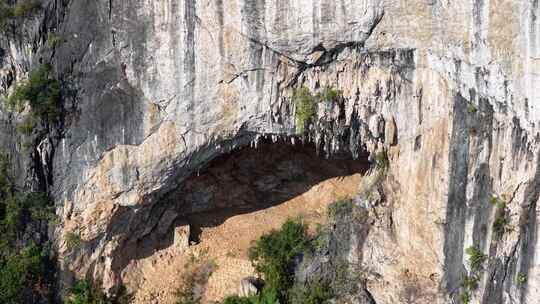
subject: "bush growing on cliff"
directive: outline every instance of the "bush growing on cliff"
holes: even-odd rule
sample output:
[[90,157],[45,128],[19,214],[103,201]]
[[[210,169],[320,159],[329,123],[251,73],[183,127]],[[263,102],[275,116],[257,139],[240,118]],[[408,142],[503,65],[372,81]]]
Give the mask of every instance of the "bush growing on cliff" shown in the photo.
[[282,291],[288,290],[293,284],[294,258],[307,249],[309,245],[307,234],[306,226],[298,221],[289,220],[283,224],[280,231],[274,231],[261,237],[249,251],[249,257],[254,265],[257,272],[263,275],[267,288]]
[[301,133],[304,132],[305,126],[315,117],[317,109],[317,103],[315,98],[307,87],[302,87],[295,90],[293,96],[293,101],[296,106],[296,117],[297,131]]
[[45,250],[37,244],[32,241],[25,240],[25,235],[30,224],[48,219],[50,213],[48,208],[49,202],[47,196],[41,193],[27,193],[15,191],[10,174],[10,169],[9,157],[0,154],[0,233],[2,237],[0,241],[0,303],[22,303],[26,301],[25,297],[37,289],[41,293],[48,288],[41,286],[47,281],[48,271],[52,267],[46,267],[50,262]]
[[477,289],[479,280],[478,276],[473,275],[471,276],[465,276],[463,280],[463,284],[462,284],[465,289],[469,291],[472,291]]
[[506,232],[508,228],[506,227],[510,224],[510,220],[507,215],[505,211],[500,211],[502,212],[498,213],[493,224],[493,229],[496,235],[496,236],[501,237]]
[[5,32],[9,24],[18,19],[22,18],[26,18],[31,16],[38,12],[41,8],[41,3],[36,0],[26,0],[20,1],[13,5],[8,4],[5,0],[0,0],[0,32]]
[[47,64],[43,64],[38,68],[30,73],[29,79],[16,86],[14,91],[7,101],[8,108],[12,110],[20,112],[26,105],[30,105],[31,115],[36,118],[40,118],[50,120],[57,118],[60,112],[59,108],[60,94],[60,86],[58,81],[52,77],[51,66]]
[[333,220],[339,215],[341,215],[349,213],[349,214],[353,212],[354,205],[351,199],[341,199],[337,201],[328,206],[327,210],[327,214],[329,219]]
[[332,291],[328,286],[324,284],[318,283],[319,284],[314,284],[308,287],[300,287],[296,286],[289,291],[289,304],[325,304],[329,303],[329,299],[331,299],[334,295]]
[[226,298],[222,304],[273,304],[280,303],[285,304],[289,303],[294,304],[325,304],[332,295],[330,288],[323,284],[315,284],[312,286],[302,286],[294,285],[294,274],[295,260],[298,256],[312,248],[313,244],[308,237],[307,232],[307,227],[298,220],[289,220],[282,225],[280,230],[271,232],[263,236],[253,244],[249,252],[249,256],[256,269],[262,276],[265,280],[265,286],[259,294],[248,297],[241,297],[235,296]]
[[80,235],[74,232],[67,232],[65,238],[66,246],[70,252],[71,251],[78,249],[81,246],[82,242]]
[[283,303],[285,302],[280,302],[278,298],[278,294],[275,290],[271,289],[265,289],[259,294],[248,297],[244,297],[234,296],[228,297],[224,300],[223,304],[276,304]]
[[53,48],[65,42],[66,40],[60,36],[54,33],[49,33],[47,37],[47,45],[51,48]]
[[389,158],[388,160],[388,155],[386,151],[384,151],[376,153],[375,158],[376,169],[383,171],[387,170],[390,165]]
[[35,245],[31,244],[17,253],[4,253],[0,259],[0,303],[13,304],[23,302],[24,291],[31,287],[36,287],[33,285],[43,281],[43,276],[45,272],[45,267],[47,256],[40,248]]
[[76,282],[67,298],[64,302],[64,304],[107,304],[112,303],[99,288],[94,288],[90,282],[84,280]]
[[17,2],[13,9],[13,13],[14,17],[27,17],[32,15],[36,13],[41,9],[41,5],[40,1],[34,0],[25,0]]
[[303,86],[294,90],[292,100],[296,107],[296,124],[298,133],[303,133],[306,126],[313,122],[316,117],[319,102],[337,102],[342,94],[342,92],[332,87],[325,87],[318,93],[314,95],[309,88]]
[[471,267],[471,270],[475,272],[481,270],[483,264],[487,257],[487,256],[482,253],[479,249],[473,246],[472,246],[468,248],[467,247],[466,252],[469,257],[469,263]]
[[333,102],[334,102],[338,101],[339,97],[343,95],[344,94],[340,91],[334,88],[327,86],[322,91],[318,96],[322,101]]

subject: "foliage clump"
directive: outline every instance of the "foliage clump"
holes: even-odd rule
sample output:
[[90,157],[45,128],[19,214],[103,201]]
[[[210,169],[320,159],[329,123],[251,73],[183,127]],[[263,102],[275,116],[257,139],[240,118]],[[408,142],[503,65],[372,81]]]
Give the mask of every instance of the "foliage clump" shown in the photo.
[[476,272],[482,269],[483,264],[486,260],[487,256],[480,251],[477,247],[473,246],[472,246],[468,248],[467,247],[466,252],[469,257],[469,263],[472,271]]
[[335,296],[332,291],[326,284],[317,283],[313,284],[308,288],[296,286],[292,288],[289,292],[289,303],[294,304],[323,304],[330,303],[330,299]]
[[479,280],[478,276],[473,275],[471,276],[465,276],[464,280],[463,281],[463,286],[466,290],[471,291],[475,290],[478,288],[478,284]]
[[315,98],[307,87],[302,87],[295,90],[293,96],[293,100],[296,107],[296,123],[298,132],[303,133],[307,124],[309,124],[316,114],[317,110],[317,102]]
[[283,224],[280,231],[274,231],[261,237],[249,251],[249,258],[253,263],[257,272],[263,275],[267,288],[278,290],[288,290],[293,284],[294,258],[307,249],[309,245],[306,226],[302,223],[298,221],[289,220]]
[[523,285],[527,280],[527,275],[525,273],[521,273],[521,272],[517,274],[516,280],[519,285]]
[[11,5],[4,0],[0,0],[0,32],[5,32],[10,24],[13,24],[14,21],[19,20],[23,18],[27,18],[37,13],[41,9],[41,5],[40,1],[36,0],[25,0],[19,1],[15,4]]
[[294,90],[292,99],[296,107],[296,120],[297,132],[303,133],[305,129],[316,117],[318,109],[318,104],[321,102],[337,102],[343,94],[342,92],[329,86],[322,89],[322,91],[314,95],[309,88],[303,86]]
[[115,297],[110,297],[105,294],[101,289],[90,281],[86,280],[77,281],[69,291],[63,302],[65,304],[128,304],[133,302],[133,295],[127,293],[127,290],[124,285],[121,285],[117,292]]
[[327,210],[328,217],[333,220],[336,216],[344,214],[349,214],[353,212],[354,205],[353,204],[352,200],[348,199],[341,199],[329,205],[328,209]]
[[14,7],[13,8],[13,13],[14,17],[28,17],[36,13],[41,9],[41,5],[40,1],[36,0],[24,0],[22,1],[18,1]]
[[342,91],[341,91],[329,86],[326,86],[318,96],[322,101],[331,102],[335,102],[339,100],[340,96],[344,95],[343,94]]
[[249,297],[241,297],[235,296],[229,297],[224,300],[223,304],[274,304],[278,303],[287,304],[326,304],[333,294],[328,286],[324,284],[314,284],[306,286],[299,286],[294,284],[294,275],[295,259],[300,255],[311,249],[313,245],[307,234],[307,228],[303,223],[298,220],[289,220],[282,225],[280,230],[271,232],[263,236],[253,244],[249,252],[250,259],[254,265],[256,270],[265,279],[265,284],[260,293]]
[[471,114],[473,114],[477,113],[478,109],[477,108],[474,104],[470,103],[469,103],[467,107],[467,111]]
[[388,155],[386,151],[381,151],[383,152],[378,152],[375,157],[375,160],[377,169],[382,170],[387,170],[390,164],[388,157]]
[[462,304],[469,304],[471,299],[470,293],[469,292],[465,292],[461,294],[460,299]]
[[224,300],[223,304],[271,304],[286,303],[284,302],[280,302],[279,299],[278,294],[275,290],[271,289],[263,289],[261,293],[257,295],[254,295],[247,297],[232,296],[228,297]]
[[507,205],[505,201],[495,196],[490,199],[490,203],[496,207],[495,219],[493,223],[493,231],[497,237],[502,237],[504,233],[508,230],[508,225],[510,224],[510,220],[506,209]]
[[498,212],[494,222],[493,225],[493,229],[497,236],[501,236],[507,231],[510,221],[505,211],[503,209],[502,211]]
[[85,280],[83,280],[75,283],[66,299],[65,298],[64,304],[106,304],[113,303],[107,297],[99,288],[95,288],[91,283]]
[[82,240],[79,234],[74,232],[67,232],[65,238],[66,246],[70,251],[78,249],[82,244]]
[[6,252],[6,248],[3,248],[2,256],[0,258],[0,303],[12,304],[24,302],[23,297],[24,293],[30,286],[34,287],[42,282],[45,271],[45,267],[48,257],[42,249],[35,245],[31,244],[23,248],[17,252]]
[[47,45],[51,48],[53,48],[61,44],[66,41],[65,39],[58,35],[54,33],[49,33],[47,39]]
[[60,99],[60,85],[58,81],[52,77],[52,70],[51,66],[47,64],[43,64],[35,70],[30,73],[28,80],[16,86],[14,91],[7,100],[8,108],[15,111],[20,112],[28,105],[30,108],[31,119],[42,118],[40,119],[51,120],[57,118],[60,113],[59,107]]
[[23,241],[30,223],[46,221],[53,217],[47,196],[42,193],[28,193],[16,191],[10,175],[10,162],[8,156],[0,154],[0,233],[2,237],[0,241],[0,303],[20,303],[24,302],[28,294],[37,290],[47,290],[44,286],[48,272],[50,260],[46,250],[41,246],[33,241]]
[[498,209],[502,209],[506,208],[506,202],[500,198],[496,196],[492,196],[489,202],[493,205],[497,207]]

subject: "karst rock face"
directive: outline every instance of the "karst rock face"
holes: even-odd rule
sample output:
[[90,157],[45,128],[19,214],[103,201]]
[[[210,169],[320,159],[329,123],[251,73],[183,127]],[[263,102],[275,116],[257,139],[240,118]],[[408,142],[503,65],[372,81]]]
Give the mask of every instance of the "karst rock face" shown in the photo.
[[[43,11],[19,28],[22,34],[0,36],[0,90],[4,95],[38,62],[50,61],[69,92],[64,99],[64,121],[41,138],[36,152],[39,170],[53,196],[62,222],[54,231],[64,275],[89,276],[100,280],[107,289],[119,284],[122,247],[130,240],[146,238],[162,214],[154,212],[161,198],[210,161],[227,152],[265,140],[278,145],[314,141],[322,157],[345,151],[353,158],[372,157],[379,151],[388,150],[390,168],[384,214],[374,220],[364,243],[355,249],[365,274],[366,286],[376,303],[458,303],[465,277],[471,273],[467,248],[474,246],[488,256],[479,273],[478,289],[470,291],[472,300],[481,303],[540,303],[539,197],[540,193],[540,4],[534,0],[472,0],[468,1],[422,0],[60,0],[44,2]],[[293,89],[304,86],[315,92],[327,86],[342,90],[342,101],[320,106],[309,136],[297,137]],[[4,151],[26,155],[14,130],[13,119],[3,107],[0,111],[0,138]],[[75,230],[86,244],[74,252],[69,252],[62,239]],[[48,32],[53,30],[65,40],[52,48],[45,41]],[[22,173],[31,164],[21,155],[18,165]],[[503,232],[495,222],[503,215],[505,219]],[[494,196],[507,205],[493,204]]]

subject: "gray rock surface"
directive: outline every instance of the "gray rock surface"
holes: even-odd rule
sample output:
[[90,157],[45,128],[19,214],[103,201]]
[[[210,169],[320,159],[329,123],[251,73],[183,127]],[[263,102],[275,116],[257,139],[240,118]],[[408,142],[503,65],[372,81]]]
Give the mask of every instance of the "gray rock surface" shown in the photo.
[[[87,274],[103,281],[105,289],[120,284],[115,253],[123,246],[121,233],[135,213],[151,215],[161,198],[213,159],[237,147],[255,145],[260,139],[297,141],[292,90],[303,85],[315,92],[328,85],[343,90],[343,102],[319,110],[317,120],[304,140],[313,140],[322,155],[345,153],[359,158],[388,147],[390,170],[385,216],[377,217],[360,252],[368,275],[366,286],[376,303],[451,303],[459,300],[464,276],[471,273],[466,248],[476,246],[489,257],[482,270],[478,290],[469,291],[474,303],[540,303],[539,227],[537,223],[540,192],[539,140],[540,106],[540,9],[538,1],[310,0],[199,0],[140,1],[133,0],[43,1],[44,11],[20,27],[21,35],[0,35],[0,93],[7,95],[14,82],[24,79],[26,72],[41,61],[51,61],[65,88],[63,120],[38,139],[40,150],[24,152],[13,124],[19,119],[0,106],[0,138],[2,149],[20,157],[18,165],[21,182],[38,177],[34,184],[44,183],[55,199],[63,223],[55,231],[60,258],[67,254],[62,237],[69,231],[79,231],[88,245],[74,259],[62,259],[64,270],[81,277]],[[502,236],[493,232],[498,208],[489,202],[493,196],[505,201],[509,228]],[[52,48],[46,44],[47,33],[54,30],[66,41]],[[141,239],[150,227],[141,227]]]

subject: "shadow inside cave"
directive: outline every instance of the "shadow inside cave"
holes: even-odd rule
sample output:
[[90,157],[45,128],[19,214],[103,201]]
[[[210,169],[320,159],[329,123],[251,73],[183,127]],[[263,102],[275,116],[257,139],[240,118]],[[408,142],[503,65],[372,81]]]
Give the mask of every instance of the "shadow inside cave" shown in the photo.
[[190,226],[190,241],[198,243],[201,232],[206,228],[219,226],[231,217],[261,210],[281,204],[306,192],[314,186],[326,180],[358,174],[365,174],[369,167],[368,156],[362,154],[358,160],[353,159],[348,152],[338,153],[329,158],[324,158],[316,153],[314,144],[293,144],[282,142],[261,141],[257,148],[243,147],[216,158],[203,168],[184,181],[177,188],[166,195],[156,204],[136,211],[128,207],[124,207],[116,214],[111,224],[115,231],[109,231],[108,235],[122,235],[126,237],[113,256],[112,270],[119,274],[131,261],[143,259],[152,255],[157,251],[173,246],[175,229],[186,224]]

